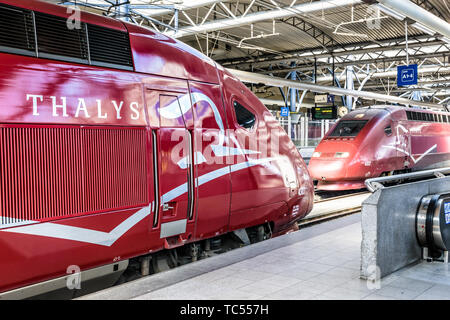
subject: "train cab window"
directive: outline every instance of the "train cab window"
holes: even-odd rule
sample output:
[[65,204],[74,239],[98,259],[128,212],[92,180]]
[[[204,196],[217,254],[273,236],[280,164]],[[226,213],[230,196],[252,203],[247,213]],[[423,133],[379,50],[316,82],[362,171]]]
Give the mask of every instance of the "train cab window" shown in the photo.
[[239,103],[235,101],[234,101],[233,105],[235,110],[236,118],[239,125],[247,129],[252,129],[256,121],[256,119],[255,115]]
[[388,126],[384,129],[384,131],[387,136],[391,136],[392,134],[392,128],[390,125]]
[[368,121],[366,120],[360,120],[356,121],[354,120],[348,121],[340,121],[337,125],[333,131],[329,136],[332,137],[356,137],[358,134],[364,127]]

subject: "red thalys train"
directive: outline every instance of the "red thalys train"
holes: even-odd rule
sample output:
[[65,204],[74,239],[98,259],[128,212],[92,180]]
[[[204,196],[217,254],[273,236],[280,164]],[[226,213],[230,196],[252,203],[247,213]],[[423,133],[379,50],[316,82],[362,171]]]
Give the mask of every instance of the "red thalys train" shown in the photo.
[[33,0],[5,0],[0,2],[0,289],[4,297],[27,297],[65,286],[69,275],[77,271],[84,272],[86,279],[121,273],[134,258],[176,248],[189,248],[194,257],[198,246],[192,244],[247,228],[256,227],[272,236],[285,233],[296,226],[295,222],[310,212],[313,204],[313,184],[305,164],[294,145],[264,105],[237,79],[206,56],[180,42],[138,26],[84,12],[78,20],[73,18],[67,8]]
[[325,136],[316,149],[309,163],[308,168],[313,179],[318,181],[317,188],[324,190],[345,190],[365,188],[364,179],[417,170],[422,170],[450,166],[450,113],[436,111],[390,106],[357,110],[351,112],[338,121]]

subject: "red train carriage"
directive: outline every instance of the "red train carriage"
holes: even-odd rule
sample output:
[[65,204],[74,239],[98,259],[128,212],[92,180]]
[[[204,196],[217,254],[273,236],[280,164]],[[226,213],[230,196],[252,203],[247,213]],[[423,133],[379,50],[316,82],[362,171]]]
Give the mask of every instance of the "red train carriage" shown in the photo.
[[1,297],[26,297],[66,286],[72,272],[79,270],[85,273],[84,279],[121,273],[135,257],[184,246],[245,228],[261,226],[273,235],[285,233],[312,209],[313,185],[304,163],[294,145],[265,107],[241,82],[204,55],[180,42],[137,26],[83,12],[73,28],[68,28],[66,8],[32,0],[15,1],[5,0],[0,2],[0,287]]
[[314,154],[309,163],[308,168],[311,175],[318,183],[317,188],[324,190],[344,190],[365,188],[364,180],[368,178],[377,177],[382,175],[450,166],[450,113],[446,112],[388,106],[356,110],[343,117],[325,136],[316,149]]

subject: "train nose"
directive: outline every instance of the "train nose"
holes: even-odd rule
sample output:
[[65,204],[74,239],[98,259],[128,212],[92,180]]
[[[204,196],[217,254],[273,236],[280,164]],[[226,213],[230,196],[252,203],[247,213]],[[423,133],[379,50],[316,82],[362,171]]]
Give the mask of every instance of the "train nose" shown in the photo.
[[301,200],[298,205],[293,207],[293,214],[297,212],[302,214],[301,216],[296,214],[296,218],[301,218],[309,214],[312,209],[314,200],[314,187],[313,180],[308,171],[306,165],[303,161],[301,165],[297,166],[298,188],[297,192]]
[[352,164],[352,160],[357,152],[357,148],[352,141],[332,140],[325,140],[320,143],[310,160],[308,167],[311,176],[314,180],[323,181],[336,181],[346,179],[350,168]]
[[311,158],[308,167],[311,176],[314,180],[325,181],[334,181],[340,179],[345,178],[347,174],[347,166],[349,161],[348,157],[346,158],[337,158],[333,157],[327,158]]

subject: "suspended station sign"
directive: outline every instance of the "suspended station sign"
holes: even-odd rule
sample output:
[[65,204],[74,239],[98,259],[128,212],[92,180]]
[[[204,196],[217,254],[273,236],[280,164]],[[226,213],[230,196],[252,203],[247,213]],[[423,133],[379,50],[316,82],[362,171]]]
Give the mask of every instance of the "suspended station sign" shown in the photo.
[[287,107],[281,107],[281,111],[280,115],[283,117],[288,117],[289,115],[289,108]]
[[326,94],[317,94],[319,95],[315,95],[315,103],[318,104],[333,104],[334,102],[334,95]]
[[417,64],[413,64],[415,65],[403,66],[398,66],[397,69],[397,83],[398,87],[414,85],[418,85],[418,68]]

